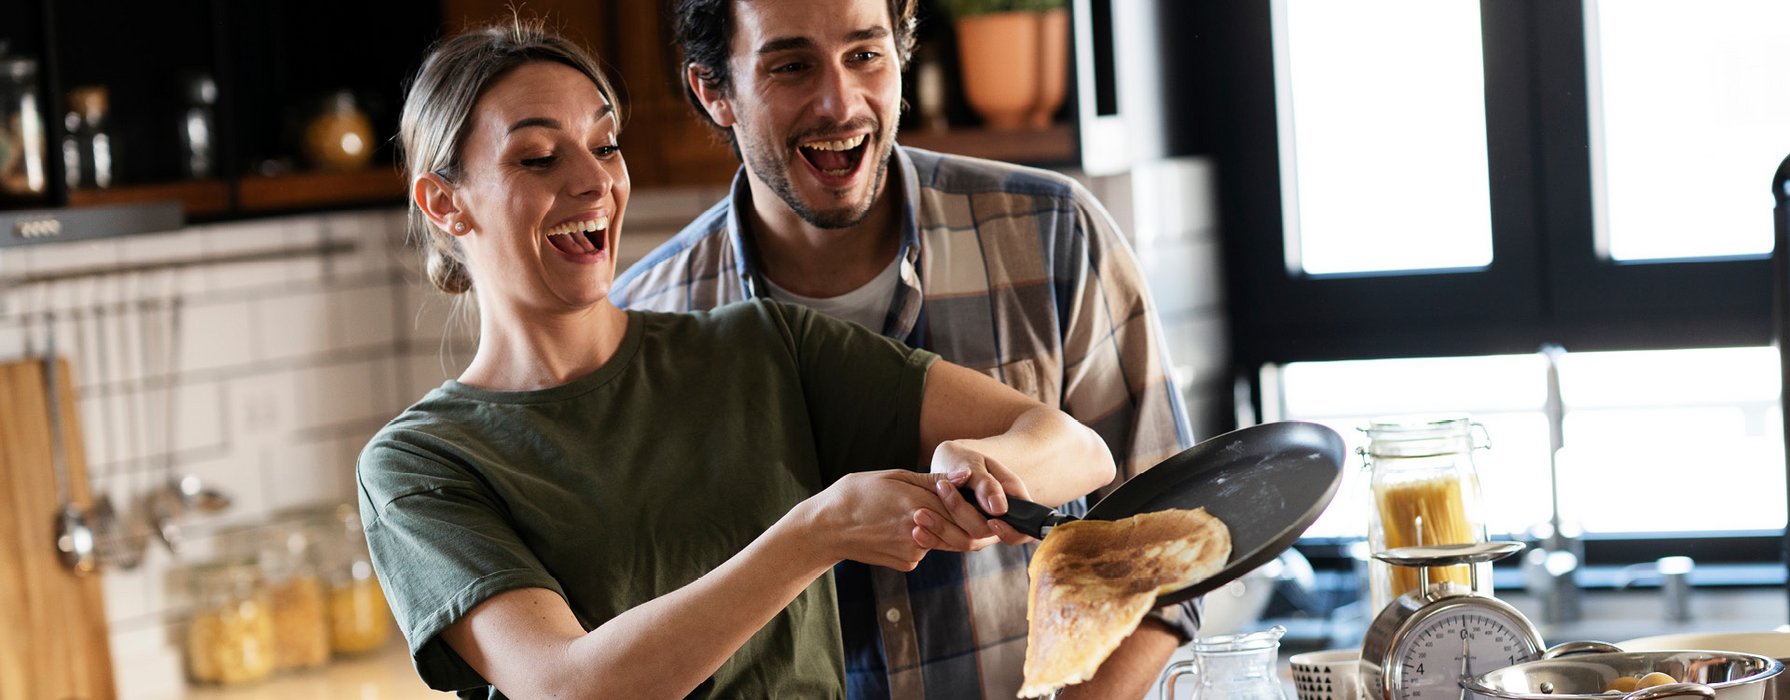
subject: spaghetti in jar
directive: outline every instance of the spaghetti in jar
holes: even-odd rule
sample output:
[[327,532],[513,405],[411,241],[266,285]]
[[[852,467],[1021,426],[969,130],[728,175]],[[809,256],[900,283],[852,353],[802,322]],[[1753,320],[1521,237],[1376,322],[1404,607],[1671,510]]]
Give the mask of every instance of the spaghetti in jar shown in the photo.
[[[1374,504],[1368,539],[1372,553],[1410,546],[1481,543],[1487,540],[1481,493],[1473,458],[1474,450],[1490,448],[1482,427],[1464,416],[1375,418],[1363,429],[1371,442],[1360,451],[1371,473],[1370,481]],[[1375,614],[1403,594],[1418,590],[1420,570],[1408,567],[1395,567],[1375,559],[1368,561],[1371,602]],[[1431,585],[1447,581],[1471,588],[1474,580],[1469,564],[1428,568],[1428,578]],[[1480,572],[1476,592],[1489,595],[1492,579],[1489,568]]]

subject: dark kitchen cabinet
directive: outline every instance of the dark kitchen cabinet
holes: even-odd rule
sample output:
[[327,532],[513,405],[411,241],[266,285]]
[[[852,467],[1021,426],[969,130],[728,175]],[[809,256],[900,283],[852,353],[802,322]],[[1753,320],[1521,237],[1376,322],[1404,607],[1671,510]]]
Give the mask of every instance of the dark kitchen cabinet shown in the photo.
[[[510,0],[401,0],[367,3],[350,0],[157,0],[15,0],[0,4],[0,40],[9,56],[28,58],[39,66],[35,96],[44,118],[49,187],[34,201],[0,199],[0,246],[168,229],[169,222],[223,220],[279,213],[404,202],[404,187],[394,143],[404,87],[430,44],[446,33],[509,16]],[[637,188],[722,184],[730,179],[738,163],[723,139],[694,115],[684,97],[668,2],[661,0],[530,0],[520,12],[540,16],[597,53],[623,95],[630,171]],[[944,129],[928,129],[915,109],[903,114],[902,141],[909,145],[1044,166],[1080,165],[1089,149],[1080,67],[1071,65],[1069,97],[1049,128],[1002,133],[982,128],[957,87],[954,30],[934,0],[922,0],[919,35],[922,60],[935,63],[944,84]],[[299,148],[305,124],[326,97],[349,94],[371,123],[372,159],[365,169],[337,173],[312,167]],[[111,142],[112,180],[107,187],[68,186],[61,150],[77,89],[97,86],[106,89],[106,130]],[[195,174],[182,135],[200,76],[209,77],[216,91],[209,118],[213,158],[211,171]],[[1072,25],[1094,15],[1111,0],[1071,0]],[[917,78],[910,70],[903,97],[918,105]]]
[[[138,203],[175,201],[186,220],[215,220],[281,212],[402,201],[404,186],[395,164],[393,142],[404,81],[441,30],[439,2],[359,2],[351,0],[262,0],[246,3],[217,0],[28,0],[0,4],[0,40],[8,57],[36,63],[35,94],[44,127],[46,186],[36,201],[12,198],[0,208],[69,219],[87,207],[123,211]],[[367,138],[343,137],[343,151],[356,146],[372,153],[363,169],[321,169],[302,156],[305,125],[337,96],[347,96],[368,125]],[[95,104],[103,107],[104,167],[84,120],[71,114],[91,113]],[[62,231],[67,237],[114,234],[130,227],[114,218],[107,232]],[[0,245],[19,243],[15,224],[0,232]],[[102,183],[95,172],[110,173]]]

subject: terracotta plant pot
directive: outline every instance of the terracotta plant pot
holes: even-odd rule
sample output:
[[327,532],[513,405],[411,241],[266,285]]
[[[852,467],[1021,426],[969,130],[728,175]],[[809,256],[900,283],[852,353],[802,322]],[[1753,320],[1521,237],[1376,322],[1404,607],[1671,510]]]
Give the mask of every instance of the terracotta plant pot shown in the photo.
[[1068,75],[1069,17],[1067,9],[1058,8],[1038,15],[1038,56],[1039,93],[1037,101],[1029,118],[1029,125],[1036,128],[1047,127],[1066,96]]
[[956,23],[963,87],[970,106],[994,129],[1017,129],[1026,127],[1039,102],[1039,14],[1027,12],[999,12],[958,19]]

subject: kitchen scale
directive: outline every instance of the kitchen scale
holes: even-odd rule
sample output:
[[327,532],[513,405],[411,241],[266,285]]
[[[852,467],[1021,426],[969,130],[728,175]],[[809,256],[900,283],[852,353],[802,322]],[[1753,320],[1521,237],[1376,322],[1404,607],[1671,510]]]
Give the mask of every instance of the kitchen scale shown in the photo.
[[1463,692],[1460,680],[1540,657],[1543,643],[1536,627],[1518,609],[1498,599],[1474,592],[1478,587],[1478,567],[1472,567],[1471,588],[1448,581],[1430,585],[1427,567],[1485,563],[1498,560],[1524,549],[1519,542],[1489,542],[1472,544],[1403,547],[1372,555],[1394,566],[1419,567],[1419,588],[1399,597],[1378,614],[1367,631],[1362,645],[1359,677],[1362,690],[1370,700],[1460,700],[1471,695]]

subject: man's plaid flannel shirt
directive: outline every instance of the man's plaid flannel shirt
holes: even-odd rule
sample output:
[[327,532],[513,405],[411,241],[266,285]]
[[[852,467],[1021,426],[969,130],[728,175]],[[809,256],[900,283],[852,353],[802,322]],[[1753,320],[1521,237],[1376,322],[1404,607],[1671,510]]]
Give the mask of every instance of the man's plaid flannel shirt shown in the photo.
[[[880,332],[985,373],[1049,405],[1058,407],[1097,431],[1112,449],[1121,481],[1192,445],[1161,330],[1134,254],[1105,209],[1075,180],[1047,171],[897,146],[890,165],[891,182],[901,207],[900,281]],[[1021,680],[1026,638],[1027,562],[1036,545],[997,545],[976,553],[932,552],[909,573],[845,561],[836,570],[850,695],[854,698],[1014,698]],[[671,311],[708,309],[768,294],[743,217],[752,204],[744,170],[735,176],[731,194],[618,278],[610,297],[625,308]],[[1189,639],[1198,627],[1197,606],[1192,603],[1154,613]]]

